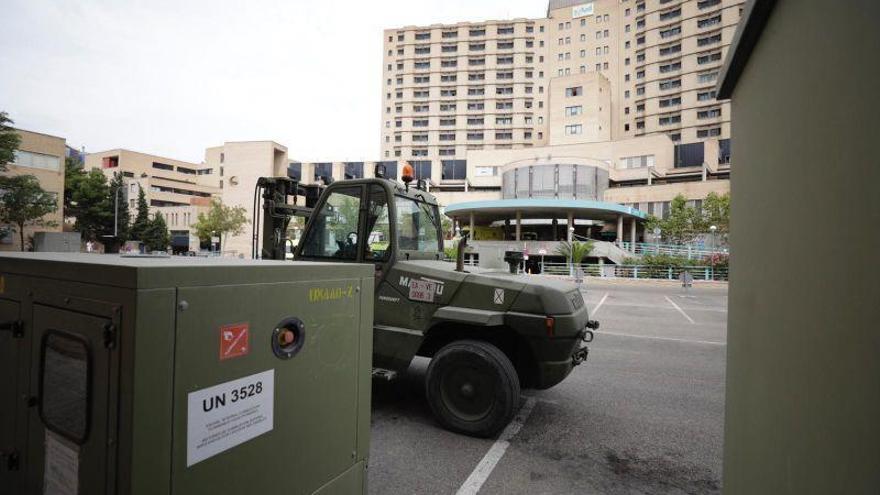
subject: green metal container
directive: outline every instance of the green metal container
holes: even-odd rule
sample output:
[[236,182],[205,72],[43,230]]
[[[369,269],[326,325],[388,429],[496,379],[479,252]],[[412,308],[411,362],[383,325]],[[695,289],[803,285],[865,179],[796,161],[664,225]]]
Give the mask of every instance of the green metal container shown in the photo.
[[260,494],[365,493],[369,438],[374,268],[368,265],[183,258],[146,259],[90,254],[26,254],[0,255],[0,494]]

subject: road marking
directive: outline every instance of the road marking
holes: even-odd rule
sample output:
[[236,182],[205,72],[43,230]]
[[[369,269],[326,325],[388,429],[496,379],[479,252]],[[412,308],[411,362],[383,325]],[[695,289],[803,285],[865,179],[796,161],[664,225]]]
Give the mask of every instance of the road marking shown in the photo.
[[507,426],[467,479],[455,494],[460,495],[473,495],[477,494],[494,469],[505,453],[510,443],[510,439],[518,433],[531,413],[536,402],[535,397],[527,397],[525,403],[517,415]]
[[692,324],[695,324],[695,322],[690,316],[685,313],[681,307],[680,307],[673,301],[667,296],[664,296],[666,300]]
[[591,316],[594,317],[603,304],[607,298],[609,294],[609,293],[606,292],[592,312]]
[[620,333],[612,332],[602,331],[597,334],[601,338],[602,335],[608,335],[625,337],[646,339],[668,341],[686,343],[702,344],[711,345],[726,346],[726,342],[709,341],[697,340],[683,339],[664,337]]

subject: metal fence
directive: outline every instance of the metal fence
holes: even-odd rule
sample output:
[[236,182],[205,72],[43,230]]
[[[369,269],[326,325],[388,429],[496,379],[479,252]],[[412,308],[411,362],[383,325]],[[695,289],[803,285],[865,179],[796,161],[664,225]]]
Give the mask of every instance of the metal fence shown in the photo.
[[[725,247],[721,247],[713,248],[709,246],[699,245],[684,245],[666,244],[644,243],[636,243],[634,253],[640,255],[668,255],[680,257],[685,257],[688,259],[699,259],[718,254],[729,254],[729,250]],[[631,242],[621,242],[620,247],[626,251],[633,252]]]
[[[655,279],[678,280],[682,273],[689,272],[695,281],[728,281],[728,266],[697,265],[676,267],[670,266],[635,265],[593,264],[583,264],[579,266],[584,275],[596,277],[644,279]],[[543,266],[543,273],[557,275],[573,275],[570,265],[566,263],[555,263],[545,262]]]

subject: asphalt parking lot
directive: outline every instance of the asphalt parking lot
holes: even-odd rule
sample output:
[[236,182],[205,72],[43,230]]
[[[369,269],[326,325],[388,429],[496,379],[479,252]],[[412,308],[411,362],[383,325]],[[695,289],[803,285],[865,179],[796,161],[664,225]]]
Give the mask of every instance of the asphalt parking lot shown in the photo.
[[500,439],[476,439],[444,431],[434,422],[422,391],[427,359],[415,362],[407,376],[390,384],[374,382],[372,436],[369,478],[371,494],[448,494],[459,493],[504,494],[676,494],[721,493],[727,291],[725,285],[697,286],[685,294],[680,286],[655,282],[603,281],[589,278],[585,284],[585,300],[601,324],[587,361],[556,387],[543,391],[525,390],[521,412]]

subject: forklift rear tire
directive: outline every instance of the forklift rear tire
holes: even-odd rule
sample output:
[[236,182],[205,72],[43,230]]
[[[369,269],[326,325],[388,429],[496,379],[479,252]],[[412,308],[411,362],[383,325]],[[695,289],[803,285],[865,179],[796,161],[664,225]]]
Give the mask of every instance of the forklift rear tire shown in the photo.
[[447,344],[435,354],[427,370],[426,391],[428,402],[438,422],[447,429],[475,437],[491,437],[499,433],[515,415],[520,399],[520,384],[516,370],[506,355],[494,345],[482,341],[464,340]]

